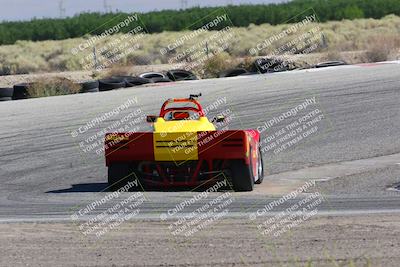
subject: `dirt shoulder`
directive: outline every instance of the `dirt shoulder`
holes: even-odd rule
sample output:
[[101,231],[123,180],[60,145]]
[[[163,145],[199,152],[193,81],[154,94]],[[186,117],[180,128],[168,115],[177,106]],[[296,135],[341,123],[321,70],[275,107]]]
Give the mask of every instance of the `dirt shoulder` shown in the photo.
[[400,215],[381,215],[335,216],[314,217],[278,237],[271,235],[263,236],[257,228],[257,224],[252,224],[246,219],[222,219],[190,237],[175,237],[168,230],[169,222],[141,221],[133,221],[125,223],[98,239],[85,237],[73,223],[14,223],[0,224],[0,266],[130,266],[134,265],[161,266],[326,266],[398,266],[400,242]]

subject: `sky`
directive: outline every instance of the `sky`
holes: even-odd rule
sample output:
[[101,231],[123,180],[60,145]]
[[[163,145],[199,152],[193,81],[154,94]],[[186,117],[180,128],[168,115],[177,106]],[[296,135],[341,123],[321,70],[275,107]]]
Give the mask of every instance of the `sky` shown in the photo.
[[[60,17],[61,15],[72,16],[78,13],[92,11],[105,12],[106,10],[130,12],[143,12],[166,9],[178,9],[182,7],[182,2],[187,2],[187,7],[196,6],[223,6],[229,4],[263,4],[283,2],[287,2],[287,0],[157,0],[71,0],[0,0],[0,21],[5,21],[28,20],[33,18],[54,17]],[[60,2],[62,7],[60,10]]]

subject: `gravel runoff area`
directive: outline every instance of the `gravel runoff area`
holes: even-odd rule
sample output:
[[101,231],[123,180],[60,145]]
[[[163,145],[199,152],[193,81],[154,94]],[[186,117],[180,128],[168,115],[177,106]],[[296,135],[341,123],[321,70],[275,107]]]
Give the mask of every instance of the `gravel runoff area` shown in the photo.
[[367,197],[380,196],[400,196],[400,163],[395,166],[391,166],[386,168],[382,168],[371,171],[349,175],[325,181],[317,182],[313,191],[326,195],[347,196],[363,196]]
[[188,238],[173,236],[168,230],[168,222],[144,221],[131,221],[97,239],[84,237],[73,223],[10,223],[0,224],[0,266],[177,266],[376,266],[398,266],[400,242],[400,214],[377,215],[327,216],[315,217],[276,238],[272,234],[263,236],[254,224],[245,219],[223,219]]

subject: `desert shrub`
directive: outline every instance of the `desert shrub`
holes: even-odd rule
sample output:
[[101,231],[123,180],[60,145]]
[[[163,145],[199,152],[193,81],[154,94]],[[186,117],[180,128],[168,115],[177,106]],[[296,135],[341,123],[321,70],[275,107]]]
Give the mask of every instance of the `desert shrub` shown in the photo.
[[85,67],[80,63],[80,61],[78,57],[71,56],[68,54],[64,54],[53,58],[52,59],[48,61],[49,67],[54,71],[72,71],[81,70]]
[[364,62],[375,62],[386,61],[388,58],[388,51],[382,47],[378,45],[375,45],[369,50],[365,52],[364,57]]
[[143,54],[137,53],[130,53],[132,54],[128,54],[124,59],[123,63],[127,65],[144,65],[151,64],[151,62],[149,59],[149,57]]
[[[14,45],[0,46],[0,74],[17,74],[38,72],[83,70],[86,63],[93,63],[92,56],[92,48],[73,56],[70,50],[84,41],[84,37],[59,41],[49,41],[41,42],[19,41]],[[400,35],[400,17],[391,15],[379,20],[373,19],[364,19],[336,21],[319,24],[326,39],[327,48],[320,52],[335,50],[340,52],[351,51],[368,51],[363,60],[370,61],[385,58],[381,50],[388,50],[388,54],[396,52],[400,46],[398,39]],[[204,32],[171,52],[176,54],[161,55],[160,49],[173,42],[186,32],[162,32],[164,33],[147,34],[140,41],[140,48],[122,58],[114,64],[132,66],[166,63],[175,55],[210,37],[214,32]],[[235,58],[250,56],[249,49],[273,35],[281,32],[288,24],[274,26],[266,24],[234,28],[235,36],[229,45],[230,57]],[[263,56],[268,55],[281,45],[294,39],[294,36],[288,36],[279,42],[275,42],[266,48],[257,52],[255,56]],[[111,36],[100,40],[96,45],[98,51],[116,36]],[[81,64],[81,60],[87,58],[85,65]],[[210,51],[216,44],[209,44]],[[217,64],[211,60],[208,64]],[[85,70],[92,70],[91,66]],[[384,43],[383,49],[379,46]],[[388,58],[397,58],[392,55]],[[319,52],[318,49],[311,52]],[[100,61],[100,52],[98,54]]]
[[132,75],[131,67],[127,66],[119,65],[112,65],[112,67],[107,69],[100,73],[100,77],[103,78],[108,78],[114,76],[128,76]]
[[376,62],[385,61],[389,59],[392,54],[400,47],[400,38],[395,35],[380,35],[378,36],[373,36],[369,38],[367,49],[364,56],[365,62]]
[[43,71],[48,71],[47,65],[42,58],[38,57],[33,57],[28,54],[26,57],[22,55],[16,55],[12,58],[8,56],[4,61],[0,62],[0,75],[17,74],[26,74],[34,72]]
[[218,77],[218,74],[223,71],[235,67],[235,65],[232,61],[232,59],[229,54],[223,52],[212,56],[207,60],[205,62],[200,73],[201,73],[203,78],[207,78]]
[[27,91],[29,96],[34,98],[39,97],[43,97],[61,95],[74,94],[79,93],[80,89],[80,85],[73,82],[65,78],[61,78],[55,77],[56,78],[46,79],[44,78],[38,79],[29,86]]
[[251,69],[255,60],[255,58],[247,56],[247,57],[242,58],[239,62],[237,66],[237,67],[242,68],[249,70]]
[[339,51],[332,49],[327,52],[325,58],[324,56],[324,60],[328,61],[332,61],[343,60],[343,58]]

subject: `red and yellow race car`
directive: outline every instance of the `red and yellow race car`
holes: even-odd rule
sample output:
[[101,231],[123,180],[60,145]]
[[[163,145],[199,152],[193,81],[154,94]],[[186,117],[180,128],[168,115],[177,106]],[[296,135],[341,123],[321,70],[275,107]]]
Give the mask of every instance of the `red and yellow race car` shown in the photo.
[[215,183],[224,179],[236,191],[252,191],[255,183],[260,184],[264,177],[262,156],[259,147],[260,136],[258,130],[216,130],[215,124],[224,124],[225,117],[219,115],[210,122],[205,115],[203,108],[196,99],[202,94],[180,99],[169,99],[162,105],[159,116],[147,116],[147,121],[153,125],[153,132],[132,132],[110,133],[105,135],[105,157],[108,170],[108,182],[111,189],[116,190],[131,181],[139,181],[140,189],[156,187],[160,188],[195,187]]

